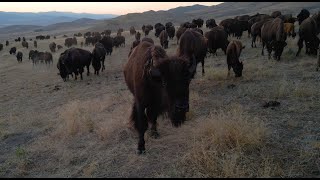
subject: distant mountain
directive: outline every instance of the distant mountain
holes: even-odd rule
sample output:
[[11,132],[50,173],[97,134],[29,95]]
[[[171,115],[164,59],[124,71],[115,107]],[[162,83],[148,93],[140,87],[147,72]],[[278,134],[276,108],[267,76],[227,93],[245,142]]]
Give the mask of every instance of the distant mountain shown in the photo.
[[201,18],[205,20],[212,18],[216,19],[218,24],[222,19],[231,18],[236,16],[245,14],[252,15],[256,14],[257,12],[262,13],[270,14],[274,11],[280,10],[284,14],[290,13],[295,17],[303,8],[308,9],[310,13],[314,13],[320,10],[320,2],[226,2],[217,5],[211,6],[196,5],[190,6],[173,8],[166,11],[148,11],[141,13],[131,13],[117,17],[112,19],[101,21],[101,23],[95,26],[88,29],[88,31],[101,31],[107,29],[115,30],[121,27],[122,28],[128,29],[133,26],[140,30],[143,24],[149,24],[153,25],[159,22],[163,24],[170,21],[177,26],[184,22],[188,21],[190,22],[195,18]]
[[57,23],[64,22],[70,22],[81,18],[100,19],[108,19],[116,17],[118,15],[108,14],[95,14],[83,13],[61,12],[55,12],[57,11],[47,12],[32,13],[26,12],[6,12],[0,11],[0,25],[1,27],[13,25],[33,25],[44,26]]

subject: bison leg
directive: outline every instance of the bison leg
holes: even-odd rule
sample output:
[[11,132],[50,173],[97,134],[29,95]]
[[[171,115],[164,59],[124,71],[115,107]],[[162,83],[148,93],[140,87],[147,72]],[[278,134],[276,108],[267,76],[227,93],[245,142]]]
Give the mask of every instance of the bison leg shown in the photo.
[[230,74],[231,64],[230,66],[228,63],[228,75],[227,75],[229,78]]
[[151,129],[151,134],[150,132],[151,137],[155,138],[156,140],[159,136],[159,134],[157,130],[157,122],[156,122],[158,114],[157,113],[155,110],[157,109],[155,108],[147,108],[146,113],[148,121],[152,124]]
[[262,50],[261,55],[264,56],[264,50],[265,44],[266,43],[262,42]]
[[270,43],[267,43],[268,59],[272,58],[271,57],[272,48]]
[[138,150],[138,154],[146,153],[145,152],[145,143],[144,136],[145,132],[147,129],[148,125],[147,118],[145,114],[145,107],[135,102],[132,109],[131,119],[133,122],[135,127],[139,134]]
[[300,37],[297,44],[299,48],[297,54],[296,52],[296,56],[298,56],[300,54],[301,50],[303,47],[303,39]]
[[202,75],[203,77],[205,73],[204,68],[204,60],[203,58],[201,62],[202,64]]

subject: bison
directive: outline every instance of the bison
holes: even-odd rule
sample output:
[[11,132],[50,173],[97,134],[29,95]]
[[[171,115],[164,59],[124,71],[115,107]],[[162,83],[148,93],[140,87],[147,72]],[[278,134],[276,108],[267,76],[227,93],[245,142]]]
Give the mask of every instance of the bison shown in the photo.
[[22,41],[22,46],[26,48],[28,48],[28,42],[24,41]]
[[69,48],[70,47],[73,45],[73,38],[66,38],[65,40],[65,44],[64,45]]
[[210,29],[211,29],[217,26],[216,21],[215,23],[215,19],[208,19],[206,22],[206,27]]
[[235,77],[240,77],[242,76],[243,64],[241,60],[239,59],[241,54],[242,49],[246,48],[244,47],[240,41],[234,40],[228,44],[226,53],[227,55],[228,74],[229,77],[230,73],[231,66],[235,74]]
[[274,18],[276,19],[265,22],[261,28],[261,32],[262,48],[262,53],[260,54],[264,55],[264,49],[265,45],[266,45],[269,55],[269,59],[270,59],[272,51],[276,51],[274,53],[274,58],[278,60],[279,61],[282,54],[284,47],[288,44],[284,41],[286,40],[286,35],[284,31],[284,25],[283,20],[279,18]]
[[140,40],[141,36],[141,34],[142,33],[138,32],[135,34],[135,38],[136,40]]
[[161,48],[167,49],[168,47],[168,41],[169,43],[168,38],[168,34],[166,30],[164,30],[160,33],[159,37],[161,46],[163,47]]
[[198,28],[202,28],[204,22],[203,19],[199,18],[198,19],[194,19],[193,18],[192,23],[196,24]]
[[[181,56],[189,57],[189,59],[193,56],[195,56],[197,64],[201,62],[202,64],[202,74],[203,76],[205,72],[204,69],[204,60],[206,56],[207,50],[207,42],[205,39],[203,35],[192,29],[189,29],[185,31],[180,38],[179,46],[177,50],[177,55],[183,57]],[[193,74],[193,77],[196,72],[196,70]]]
[[22,62],[22,58],[23,56],[22,52],[18,51],[16,57],[18,62]]
[[179,44],[179,40],[181,36],[187,29],[188,28],[183,27],[179,27],[176,33],[177,40],[177,44]]
[[9,46],[9,42],[10,41],[6,40],[6,46]]
[[94,70],[94,74],[99,75],[99,72],[101,68],[101,61],[102,63],[102,71],[101,69],[102,73],[105,68],[104,61],[105,61],[106,51],[103,44],[98,42],[99,43],[96,43],[94,48],[92,52],[92,65],[95,71]]
[[87,77],[90,74],[89,67],[91,63],[92,56],[91,52],[88,51],[83,49],[77,48],[72,48],[68,49],[62,53],[61,54],[59,60],[59,69],[61,78],[65,81],[68,74],[70,74],[74,73],[75,75],[75,80],[77,80],[78,73],[79,75],[80,73],[80,79],[83,80],[82,72],[83,73],[84,72],[84,68],[86,65],[87,69]]
[[111,54],[113,50],[113,40],[110,36],[106,36],[102,38],[99,42],[103,44],[106,51],[106,55],[111,55]]
[[227,33],[225,32],[223,27],[219,26],[212,28],[211,30],[205,33],[205,37],[207,38],[207,42],[208,52],[214,54],[216,54],[216,50],[220,48],[224,51],[224,54],[226,54],[226,50],[229,43]]
[[[265,19],[260,21],[259,21],[255,23],[251,26],[251,33],[252,41],[251,45],[252,49],[253,47],[257,47],[256,44],[256,37],[259,36],[261,40],[261,28],[266,21],[271,20],[269,19]],[[253,45],[254,43],[254,46]]]
[[302,22],[310,16],[310,12],[308,10],[304,9],[303,8],[297,16],[297,18],[298,20],[300,26]]
[[0,43],[0,50],[1,52],[3,48],[3,44]]
[[37,48],[37,42],[38,41],[34,40],[34,47]]
[[286,34],[290,37],[291,35],[294,39],[296,35],[296,34],[294,30],[294,24],[292,23],[284,23],[284,30]]
[[49,48],[51,52],[55,52],[56,50],[56,44],[57,43],[53,42],[49,44]]
[[160,24],[156,27],[155,28],[155,36],[158,37],[159,37],[160,33],[164,30],[165,30],[165,26],[161,24]]
[[[148,42],[141,42],[133,51],[124,67],[123,71],[127,87],[134,96],[134,100],[130,117],[130,121],[133,126],[138,132],[139,136],[138,147],[138,154],[145,153],[145,142],[144,135],[148,127],[148,122],[152,123],[151,130],[152,137],[157,138],[159,135],[157,129],[157,117],[162,114],[167,113],[174,127],[179,127],[186,120],[186,113],[189,109],[189,85],[191,81],[192,74],[195,70],[196,66],[195,59],[188,59],[185,57],[172,56],[168,57],[165,51],[160,46],[156,46]],[[190,61],[194,62],[194,63],[190,65]]]
[[169,26],[171,27],[166,28],[166,30],[168,34],[169,39],[173,39],[175,35],[175,27],[173,26]]
[[136,34],[136,31],[134,27],[132,25],[130,28],[130,35],[132,35]]
[[16,47],[12,47],[9,52],[11,54],[16,54]]
[[297,43],[299,48],[297,53],[296,56],[298,56],[299,55],[301,50],[303,47],[303,42],[305,42],[306,46],[306,54],[311,55],[317,55],[317,49],[319,48],[319,44],[320,40],[319,41],[318,35],[320,31],[320,12],[318,12],[318,13],[310,17],[309,17],[302,22],[299,28],[299,38],[298,43]]

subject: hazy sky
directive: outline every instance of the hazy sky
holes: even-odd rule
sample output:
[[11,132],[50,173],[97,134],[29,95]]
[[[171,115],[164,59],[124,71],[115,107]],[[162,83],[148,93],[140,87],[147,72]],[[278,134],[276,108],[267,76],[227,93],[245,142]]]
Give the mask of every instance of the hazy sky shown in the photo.
[[80,13],[85,12],[85,13],[108,14],[115,14],[120,15],[137,12],[142,12],[152,10],[158,11],[159,10],[166,10],[180,6],[188,6],[198,4],[210,6],[215,5],[221,2],[0,2],[0,11],[15,12],[35,12],[58,11],[64,11]]

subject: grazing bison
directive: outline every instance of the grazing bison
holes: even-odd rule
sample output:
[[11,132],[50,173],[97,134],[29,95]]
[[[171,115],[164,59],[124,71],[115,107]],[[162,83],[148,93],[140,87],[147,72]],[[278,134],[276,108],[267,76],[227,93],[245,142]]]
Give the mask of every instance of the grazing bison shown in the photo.
[[208,19],[206,22],[206,27],[210,29],[211,29],[217,26],[216,21],[215,23],[215,19]]
[[12,47],[9,52],[11,54],[16,54],[16,47]]
[[63,46],[59,45],[57,45],[57,48],[58,50],[63,48]]
[[175,34],[175,27],[173,26],[169,26],[171,27],[166,28],[167,34],[168,32],[168,37],[172,40],[174,38]]
[[83,49],[77,48],[71,48],[64,51],[66,52],[61,53],[61,55],[59,59],[59,67],[60,75],[65,82],[68,74],[70,74],[74,73],[75,75],[75,80],[77,80],[77,77],[79,73],[80,75],[80,79],[83,80],[82,72],[83,73],[84,72],[84,68],[86,65],[87,69],[87,77],[90,74],[89,67],[91,63],[92,55],[89,51]]
[[[259,36],[261,40],[261,28],[266,21],[272,20],[272,18],[270,19],[266,19],[259,21],[255,23],[251,26],[251,32],[252,42],[251,46],[253,49],[253,47],[257,47],[256,44],[256,37]],[[254,46],[253,45],[254,43]]]
[[99,42],[102,43],[106,51],[106,55],[111,55],[111,54],[113,50],[113,41],[112,37],[108,36],[103,37]]
[[168,38],[168,32],[167,34],[166,30],[164,30],[160,33],[159,37],[161,46],[163,47],[161,48],[167,49],[168,47],[168,41],[169,43]]
[[28,42],[24,41],[22,41],[22,46],[26,48],[28,48]]
[[[191,76],[196,67],[195,59],[190,60],[184,57],[168,57],[165,52],[160,46],[156,46],[148,42],[141,42],[133,51],[124,67],[124,77],[128,88],[134,97],[134,101],[130,117],[130,121],[139,134],[138,150],[138,154],[145,153],[145,144],[144,135],[148,127],[148,122],[152,123],[151,130],[151,136],[157,138],[159,135],[157,129],[157,117],[163,113],[167,113],[172,123],[175,127],[179,127],[186,119],[186,113],[189,109],[189,85],[191,80]],[[194,62],[190,67],[189,63],[190,61]]]
[[96,43],[94,48],[92,52],[92,65],[95,71],[94,70],[94,74],[99,75],[99,72],[101,68],[101,63],[102,65],[102,71],[101,69],[102,73],[105,68],[104,61],[105,61],[106,51],[103,44],[98,42],[99,43]]
[[[185,31],[180,38],[179,46],[177,50],[177,55],[180,57],[184,56],[189,58],[190,59],[193,57],[191,56],[195,56],[196,62],[197,64],[201,62],[202,64],[202,74],[203,76],[205,72],[204,69],[204,60],[206,56],[207,50],[207,42],[204,37],[204,36],[199,33],[193,29],[189,29]],[[196,72],[197,71],[194,71],[192,77],[193,77]]]
[[183,27],[179,27],[176,33],[177,40],[177,44],[179,44],[179,40],[181,36],[187,29],[188,28]]
[[9,46],[9,42],[10,41],[6,40],[6,46]]
[[272,18],[276,18],[281,15],[281,12],[279,11],[276,11],[272,12],[271,16]]
[[194,19],[193,18],[192,23],[197,25],[198,28],[202,28],[204,22],[203,19],[199,18],[198,19]]
[[3,44],[0,44],[0,51],[3,50]]
[[229,43],[227,33],[225,32],[223,27],[219,26],[212,28],[211,30],[205,33],[205,36],[207,39],[208,52],[214,54],[216,54],[216,50],[220,48],[224,51],[224,54],[226,54],[226,50]]
[[264,55],[264,49],[265,45],[266,45],[269,55],[269,59],[270,59],[272,51],[276,51],[274,53],[274,58],[278,60],[279,61],[282,54],[284,47],[288,44],[284,41],[286,40],[286,35],[284,31],[284,25],[283,20],[279,18],[275,18],[274,20],[271,20],[264,23],[261,29],[262,49],[262,53],[260,54]]
[[299,38],[298,43],[297,43],[299,48],[297,53],[296,56],[298,56],[299,55],[301,50],[303,47],[303,42],[305,42],[306,46],[306,54],[311,55],[317,55],[317,49],[319,48],[319,44],[320,40],[319,41],[318,35],[320,31],[320,12],[318,12],[318,13],[310,17],[309,17],[302,22],[299,28]]
[[22,58],[23,56],[22,52],[18,51],[16,57],[18,62],[22,62]]
[[136,34],[136,31],[134,27],[132,25],[130,28],[130,35],[132,35]]
[[241,54],[242,49],[246,48],[244,47],[240,41],[234,40],[230,42],[227,47],[227,53],[226,51],[227,57],[228,71],[228,75],[229,77],[230,73],[231,66],[235,74],[235,77],[240,77],[242,76],[243,64],[241,60],[239,59]]
[[143,38],[142,38],[141,42],[146,41],[152,44],[154,44],[154,42],[151,38],[145,37]]
[[297,18],[298,20],[300,26],[302,22],[310,16],[310,12],[308,10],[304,9],[303,8],[297,16]]
[[32,54],[31,58],[33,62],[33,65],[35,65],[40,62],[42,63],[46,62],[45,63],[49,65],[53,63],[53,58],[52,54],[48,52],[44,52],[34,51],[33,56]]
[[284,23],[284,30],[286,34],[290,37],[291,35],[294,39],[296,35],[296,34],[294,30],[294,24],[292,23]]
[[49,44],[49,48],[51,52],[55,52],[56,50],[56,44],[57,43],[53,42]]
[[38,41],[34,40],[34,47],[37,48],[37,42]]

